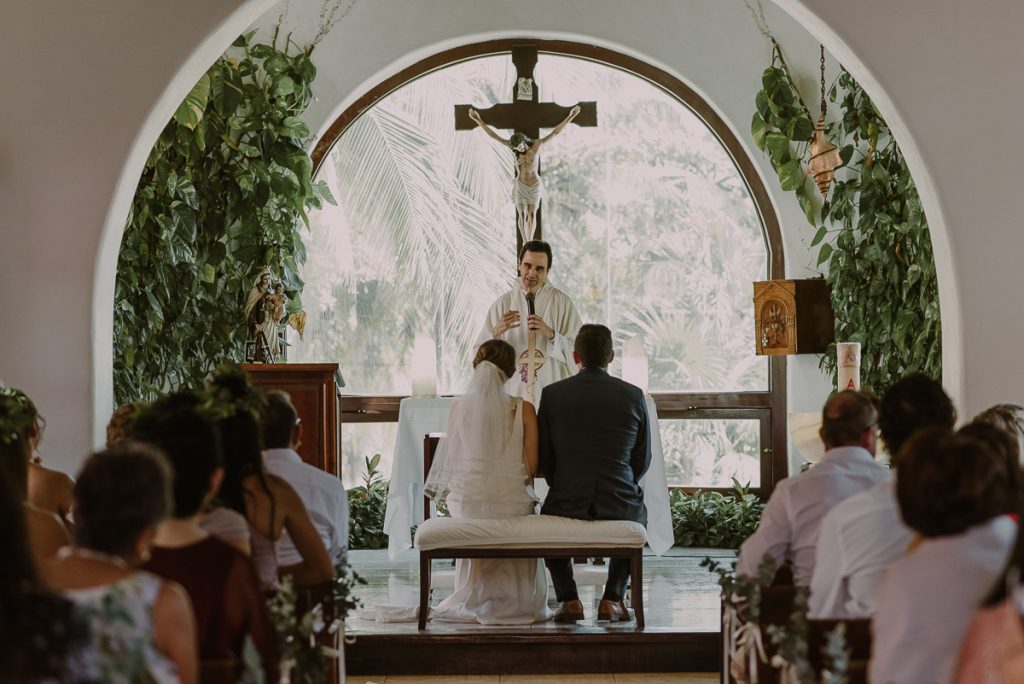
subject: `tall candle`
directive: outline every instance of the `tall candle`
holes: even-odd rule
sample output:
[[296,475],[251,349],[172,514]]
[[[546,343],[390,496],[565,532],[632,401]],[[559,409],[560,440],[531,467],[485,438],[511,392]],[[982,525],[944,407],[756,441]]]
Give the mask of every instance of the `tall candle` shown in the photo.
[[849,390],[860,390],[861,385],[860,381],[861,347],[860,343],[853,342],[837,343],[837,387],[838,391]]
[[622,375],[623,380],[639,387],[646,393],[649,385],[649,373],[648,360],[645,349],[644,338],[643,334],[638,334],[626,341],[623,346]]
[[428,335],[421,333],[416,335],[414,343],[412,362],[412,395],[419,397],[434,397],[437,393],[436,346],[432,338]]

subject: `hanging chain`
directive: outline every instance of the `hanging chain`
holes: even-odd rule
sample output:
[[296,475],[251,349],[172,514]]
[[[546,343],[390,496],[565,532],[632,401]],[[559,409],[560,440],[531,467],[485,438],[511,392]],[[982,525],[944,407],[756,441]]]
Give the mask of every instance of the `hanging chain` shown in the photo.
[[821,105],[821,115],[824,119],[827,107],[825,96],[825,56],[823,44],[820,44],[820,69]]

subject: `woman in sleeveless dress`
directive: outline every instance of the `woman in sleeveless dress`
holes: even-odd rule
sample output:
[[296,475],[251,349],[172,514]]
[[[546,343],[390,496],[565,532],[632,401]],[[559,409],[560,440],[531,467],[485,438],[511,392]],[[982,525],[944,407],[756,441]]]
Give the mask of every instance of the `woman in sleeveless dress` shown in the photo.
[[[506,393],[504,385],[515,369],[515,350],[502,340],[489,340],[481,345],[474,360],[474,374],[466,393],[452,404],[446,435],[425,485],[428,495],[437,500],[444,499],[453,518],[504,518],[534,514],[536,499],[532,487],[532,479],[537,467],[537,420],[533,405]],[[548,619],[547,582],[542,562],[538,559],[464,559],[456,561],[455,591],[432,610],[432,620],[475,622],[486,625],[527,624]]]
[[[265,592],[279,589],[279,576],[290,575],[298,587],[314,586],[334,579],[334,569],[329,555],[300,496],[286,481],[264,470],[259,417],[266,400],[262,392],[252,386],[245,371],[237,366],[224,365],[207,381],[205,409],[214,418],[221,437],[225,472],[219,495],[221,503],[245,517],[250,528],[252,559]],[[275,545],[287,531],[303,560],[293,566],[281,567],[277,560]]]
[[170,469],[161,453],[141,444],[128,442],[88,458],[78,477],[75,489],[75,517],[74,546],[66,548],[46,567],[45,583],[73,601],[90,626],[97,681],[107,684],[134,684],[141,681],[156,684],[195,684],[199,677],[194,613],[188,596],[180,586],[137,568],[147,559],[157,526],[169,513],[172,506]]

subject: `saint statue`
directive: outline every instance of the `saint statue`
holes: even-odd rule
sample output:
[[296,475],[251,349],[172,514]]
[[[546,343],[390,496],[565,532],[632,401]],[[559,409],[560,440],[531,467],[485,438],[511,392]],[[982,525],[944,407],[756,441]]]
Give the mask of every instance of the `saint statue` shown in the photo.
[[580,112],[580,106],[574,106],[565,119],[556,126],[547,135],[535,140],[517,131],[508,140],[502,137],[486,124],[476,110],[470,108],[468,115],[489,136],[500,143],[511,148],[515,154],[516,173],[512,193],[517,213],[517,225],[523,240],[528,241],[534,239],[537,209],[543,196],[543,185],[539,170],[539,152],[542,145],[561,132]]
[[246,299],[245,310],[247,331],[246,352],[246,362],[274,363],[281,353],[280,341],[276,326],[285,318],[287,298],[280,283],[274,284],[270,268],[264,268],[259,274]]

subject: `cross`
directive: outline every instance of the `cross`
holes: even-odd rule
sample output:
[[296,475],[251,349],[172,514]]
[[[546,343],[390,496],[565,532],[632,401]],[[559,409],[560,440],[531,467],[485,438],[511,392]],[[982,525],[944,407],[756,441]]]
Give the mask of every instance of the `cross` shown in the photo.
[[[499,103],[487,109],[477,109],[484,122],[496,129],[510,129],[524,134],[533,139],[540,138],[540,128],[553,128],[566,118],[573,106],[561,106],[552,102],[538,102],[538,90],[533,74],[538,58],[538,51],[536,45],[518,45],[512,47],[511,52],[517,75],[513,90],[512,103]],[[581,110],[573,121],[576,125],[587,127],[597,126],[597,115],[596,102],[579,102]],[[473,130],[478,126],[467,114],[473,105],[457,104],[455,108],[455,130]],[[537,207],[535,238],[541,239],[541,208]],[[516,230],[518,247],[522,246],[522,236]]]

